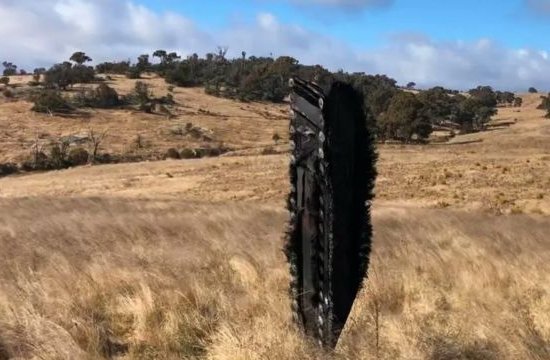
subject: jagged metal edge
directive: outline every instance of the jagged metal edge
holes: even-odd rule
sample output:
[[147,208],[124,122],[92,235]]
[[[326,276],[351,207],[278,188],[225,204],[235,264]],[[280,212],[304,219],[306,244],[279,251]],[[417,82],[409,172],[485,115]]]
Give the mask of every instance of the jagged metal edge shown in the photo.
[[[364,200],[358,210],[360,214],[358,221],[359,250],[358,254],[359,262],[352,284],[358,294],[362,287],[366,278],[372,245],[371,203],[374,197],[374,188],[376,176],[376,163],[378,156],[376,152],[374,135],[367,125],[367,115],[363,98],[363,94],[348,84],[335,82],[327,96],[330,96],[336,85],[347,87],[348,95],[354,97],[358,105],[353,121],[363,121],[354,124],[357,148],[359,158],[355,164],[361,164],[360,171],[354,177],[364,179],[364,183],[356,184],[360,187],[354,187],[354,193]],[[327,184],[328,189],[326,193],[330,198],[329,203],[331,207],[325,220],[330,228],[330,232],[333,236],[334,212],[334,192],[330,175],[321,177]],[[335,348],[342,329],[334,329],[331,322],[334,317],[332,310],[333,293],[330,289],[331,312],[327,315],[330,323],[329,333],[324,341],[327,346]],[[331,164],[332,150],[331,122],[326,122],[324,128],[327,140],[324,144],[324,161],[327,170]],[[330,240],[329,268],[331,272],[330,285],[334,284],[334,277],[332,273],[335,265],[333,255],[334,245],[334,238]]]
[[[290,267],[290,272],[291,280],[289,289],[289,293],[292,303],[291,303],[293,320],[298,326],[302,325],[301,311],[298,299],[299,288],[298,259],[298,245],[297,240],[298,238],[297,233],[300,229],[298,227],[297,204],[297,191],[296,187],[297,180],[296,167],[294,161],[296,155],[293,148],[289,168],[290,190],[287,199],[287,206],[290,216],[285,237],[285,243],[284,252]],[[295,141],[295,132],[292,131],[293,125],[292,119],[289,128],[289,135],[291,143]],[[292,109],[291,114],[292,117]]]
[[[298,259],[301,245],[297,240],[300,229],[298,226],[296,182],[296,167],[294,161],[298,155],[293,149],[289,169],[289,174],[291,189],[287,201],[287,207],[290,213],[290,218],[286,235],[285,253],[290,266],[291,283],[289,291],[292,302],[293,321],[303,329],[303,313],[298,295],[302,290],[299,286],[300,280]],[[331,342],[329,339],[332,333],[332,289],[329,287],[332,282],[331,254],[334,245],[329,241],[328,248],[330,254],[328,264],[322,263],[323,270],[328,271],[328,279],[323,282],[323,295],[321,301],[322,309],[318,309],[318,326],[317,333],[313,336],[320,341],[320,345],[326,345]],[[330,183],[324,175],[329,168],[324,156],[318,158],[318,165],[323,164],[325,171],[323,172],[320,165],[318,170],[322,172],[322,176],[317,175],[317,181],[321,183],[322,190],[320,195],[323,199],[323,204],[327,204],[328,209],[322,212],[329,217],[327,219],[319,219],[318,224],[323,226],[323,236],[328,236],[330,240],[332,237],[332,197],[330,193],[331,186]],[[317,93],[317,107],[322,110],[322,101],[320,96],[325,96],[320,92],[320,88],[311,87],[311,84],[304,82],[304,85],[311,88],[312,93]],[[292,129],[293,122],[291,119],[290,128],[290,141],[294,143],[296,134]],[[324,141],[320,152],[324,153],[328,150]],[[326,121],[321,132],[325,132]],[[295,95],[302,96],[300,93]],[[328,226],[328,230],[324,228]]]

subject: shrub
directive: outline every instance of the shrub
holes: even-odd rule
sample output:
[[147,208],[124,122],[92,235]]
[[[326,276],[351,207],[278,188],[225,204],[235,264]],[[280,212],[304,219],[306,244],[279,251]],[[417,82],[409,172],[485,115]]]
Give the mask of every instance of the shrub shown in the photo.
[[224,151],[220,148],[218,147],[215,147],[211,148],[205,149],[205,152],[206,156],[212,157],[216,157],[222,155]]
[[34,96],[34,105],[31,110],[40,113],[69,112],[73,109],[69,104],[61,95],[58,91],[52,90],[43,90]]
[[0,164],[0,177],[9,175],[14,173],[17,172],[17,165],[12,163],[4,163]]
[[89,83],[94,81],[95,79],[95,72],[93,68],[89,66],[81,65],[74,65],[71,72],[72,78],[73,83]]
[[54,87],[58,88],[65,89],[70,85],[74,84],[75,82],[74,76],[72,72],[72,65],[68,62],[61,64],[57,64],[50,68],[44,75],[44,81],[47,87],[54,88]]
[[196,148],[198,149],[194,149],[195,155],[196,153],[196,158],[201,158],[206,156],[207,154],[208,149],[200,148]]
[[116,163],[120,161],[118,156],[109,154],[104,152],[105,153],[97,154],[96,153],[95,159],[95,163],[103,164]]
[[53,144],[50,150],[50,154],[49,161],[52,168],[57,169],[61,169],[67,167],[67,153],[69,144],[65,142]]
[[166,96],[161,99],[165,104],[171,105],[175,104],[175,101],[172,94],[167,94]]
[[11,90],[7,88],[3,90],[2,93],[6,98],[13,98],[14,96],[14,92]]
[[[48,87],[55,87],[64,89],[77,83],[89,83],[95,81],[95,72],[93,68],[85,65],[79,64],[73,66],[70,62],[66,62],[54,65],[49,70],[45,72],[45,76],[44,81]],[[35,72],[35,75],[39,77],[39,73]]]
[[86,106],[96,108],[109,108],[118,106],[122,104],[119,98],[119,96],[115,89],[112,88],[105,84],[100,84],[96,89],[89,91],[81,93],[75,96],[74,101],[79,106]]
[[171,86],[167,86],[169,87],[167,88],[169,92],[173,92],[175,88],[173,85],[169,85]]
[[135,66],[131,66],[126,73],[126,77],[130,79],[140,79],[141,77],[141,71]]
[[26,171],[44,170],[48,170],[50,166],[48,156],[44,152],[40,151],[33,151],[29,158],[21,164],[21,168]]
[[193,149],[185,148],[181,150],[180,154],[180,158],[185,159],[192,159],[197,157],[197,154]]
[[172,148],[168,149],[165,155],[165,158],[168,159],[180,159],[180,153],[175,148]]
[[227,152],[230,149],[228,149],[221,144],[214,147],[210,147],[198,148],[194,150],[196,159],[197,158],[208,157],[216,157],[221,155]]
[[75,166],[84,165],[88,163],[89,159],[89,155],[88,151],[80,147],[76,147],[71,150],[68,155],[68,162],[71,166]]
[[528,90],[529,93],[538,93],[538,90],[536,88],[532,87],[531,86]]
[[10,78],[6,76],[2,77],[0,77],[0,84],[6,85],[7,86],[10,82]]
[[137,81],[135,84],[133,92],[132,92],[125,97],[125,101],[130,104],[137,105],[139,106],[140,110],[147,110],[147,108],[151,109],[152,105],[151,104],[151,97],[152,95],[149,89],[149,85],[141,81]]

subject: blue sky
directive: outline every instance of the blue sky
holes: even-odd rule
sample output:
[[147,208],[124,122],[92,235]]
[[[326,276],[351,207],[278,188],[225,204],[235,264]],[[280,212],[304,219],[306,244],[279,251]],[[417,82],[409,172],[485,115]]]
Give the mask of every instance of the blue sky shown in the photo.
[[511,47],[530,47],[550,50],[550,16],[546,18],[539,16],[522,0],[463,0],[459,1],[431,0],[396,0],[384,6],[353,8],[349,9],[344,6],[297,6],[291,1],[237,0],[232,1],[194,0],[179,1],[175,0],[141,0],[143,4],[158,11],[177,11],[192,19],[202,26],[221,30],[236,22],[252,22],[255,15],[261,12],[271,13],[283,22],[291,24],[298,24],[312,31],[319,32],[336,37],[355,46],[367,49],[383,45],[389,36],[396,33],[416,33],[426,35],[437,40],[475,40],[481,38],[489,38]]
[[0,0],[0,33],[13,35],[1,37],[0,61],[12,61],[23,67],[46,66],[67,59],[73,51],[85,51],[96,61],[134,59],[140,54],[149,53],[161,48],[187,56],[195,52],[202,56],[222,45],[229,46],[229,56],[239,56],[244,49],[249,55],[268,56],[290,55],[307,64],[321,64],[332,70],[361,71],[369,73],[384,73],[403,83],[414,81],[421,87],[440,85],[464,90],[482,84],[502,89],[523,90],[532,85],[550,91],[550,0],[464,0],[460,1],[408,0],[234,0],[230,1],[190,0]]
[[433,0],[396,0],[385,6],[349,10],[342,6],[297,6],[291,2],[280,1],[254,0],[221,1],[209,0],[187,0],[183,1],[169,0],[143,0],[142,3],[158,11],[177,11],[192,19],[202,26],[220,30],[237,21],[251,21],[258,12],[268,12],[285,22],[299,24],[307,28],[335,36],[356,46],[368,48],[382,45],[388,36],[394,33],[409,32],[424,34],[438,40],[474,40],[480,38],[489,38],[500,41],[507,46],[548,48],[550,44],[547,34],[550,34],[550,18],[537,17],[529,8],[526,1],[518,0],[469,0],[455,1]]

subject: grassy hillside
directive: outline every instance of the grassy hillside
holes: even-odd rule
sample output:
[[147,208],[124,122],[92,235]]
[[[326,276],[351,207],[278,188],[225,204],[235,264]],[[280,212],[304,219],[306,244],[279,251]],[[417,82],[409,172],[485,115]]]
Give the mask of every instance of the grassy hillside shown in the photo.
[[[422,146],[408,145],[380,145],[379,175],[376,192],[379,200],[411,202],[421,206],[452,207],[489,210],[494,213],[521,213],[550,214],[550,197],[546,193],[550,185],[550,141],[550,122],[542,117],[544,112],[536,109],[538,96],[526,94],[523,108],[500,108],[490,131],[457,136],[447,143]],[[1,180],[0,196],[38,196],[45,192],[50,195],[63,196],[74,194],[102,195],[107,192],[110,196],[171,197],[212,201],[235,200],[273,200],[282,205],[287,191],[287,154],[282,155],[226,157],[184,161],[171,161],[102,166],[73,169],[21,177],[17,176]],[[223,140],[236,146],[251,147],[248,152],[258,154],[263,147],[273,143],[269,135],[275,131],[285,136],[288,120],[281,118],[232,118],[226,122],[198,115],[192,120],[201,126],[213,128],[216,123],[227,130],[216,132]],[[211,102],[210,111],[227,113],[244,106],[255,108],[267,106],[259,104],[243,104],[201,95],[199,89],[177,89],[194,95],[187,98],[191,108],[205,107]],[[162,134],[162,127],[175,121],[140,113],[134,115],[127,113],[129,124],[140,123],[152,134]],[[39,124],[46,131],[53,132],[50,121],[58,123],[60,134],[72,132],[64,130],[73,119],[47,118],[29,120],[29,124]],[[105,148],[118,146],[134,135],[118,128],[115,135],[107,137]],[[9,149],[2,153],[27,152],[23,145],[13,145],[18,138],[11,136],[2,145]],[[13,117],[23,118],[29,114],[2,113],[6,126],[13,126]],[[116,128],[118,110],[105,112],[113,117],[104,122],[105,127]],[[25,105],[17,102],[2,105],[5,109]],[[186,140],[181,138],[165,147],[183,145]],[[268,112],[275,113],[285,109],[278,107],[268,108]],[[102,121],[94,116],[89,121],[97,125]],[[27,133],[30,127],[27,123],[22,132]],[[164,148],[157,146],[155,151],[164,152]],[[160,137],[153,144],[162,144]],[[280,145],[280,150],[284,152],[286,145]],[[155,120],[142,120],[150,116]]]
[[[282,204],[287,191],[287,155],[257,155],[96,166],[0,178],[0,332],[0,358],[172,359],[201,357],[215,359],[550,359],[550,245],[547,234],[550,227],[550,177],[550,123],[536,107],[538,96],[524,95],[523,108],[500,108],[491,131],[455,137],[450,143],[426,145],[381,145],[379,171],[374,208],[374,251],[367,281],[335,354],[322,354],[292,327],[287,294],[288,274],[281,248],[287,215]],[[122,150],[137,132],[146,132],[156,148],[176,146],[192,140],[167,138],[161,130],[175,121],[189,121],[213,130],[216,138],[240,148],[270,146],[273,131],[286,138],[286,108],[255,103],[245,104],[204,96],[199,89],[175,89],[180,115],[173,119],[157,115],[134,114],[125,110],[93,112],[89,119],[71,119],[43,116],[29,117],[28,103],[0,101],[1,157],[12,158],[24,155],[34,126],[55,137],[75,132],[89,123],[114,129],[103,151]],[[122,92],[131,88],[131,80],[119,79],[113,83]],[[200,107],[213,113],[244,116],[227,118],[197,113]],[[159,80],[150,80],[161,96],[166,86]]]
[[[46,144],[71,135],[86,136],[91,127],[98,133],[108,132],[102,147],[102,153],[153,156],[161,157],[170,148],[198,147],[220,142],[234,150],[255,149],[257,154],[265,147],[276,145],[272,139],[274,133],[278,133],[283,139],[287,137],[288,129],[288,111],[286,107],[278,105],[258,103],[241,103],[204,94],[203,88],[175,88],[172,93],[176,102],[174,106],[167,107],[171,115],[161,112],[150,114],[129,109],[110,110],[92,109],[84,109],[80,114],[69,116],[39,114],[31,112],[32,102],[8,99],[0,95],[0,163],[10,161],[20,161],[28,156],[38,136],[40,144]],[[120,96],[132,92],[137,80],[131,80],[121,76],[112,76],[112,80],[105,83],[116,89]],[[140,80],[147,83],[155,96],[163,96],[169,93],[168,86],[162,78],[150,76]],[[15,93],[22,93],[28,89],[25,81],[29,81],[31,77],[13,77],[12,82],[15,86]],[[202,137],[183,134],[188,122],[200,129],[200,133],[210,138],[206,140]],[[74,96],[77,91],[95,85],[82,85],[64,93],[65,96]],[[135,141],[139,135],[142,145],[138,147]]]

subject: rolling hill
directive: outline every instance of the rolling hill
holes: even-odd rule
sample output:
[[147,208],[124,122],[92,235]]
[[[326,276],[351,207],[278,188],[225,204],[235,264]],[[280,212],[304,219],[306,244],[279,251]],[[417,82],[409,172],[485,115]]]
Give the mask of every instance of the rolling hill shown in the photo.
[[[273,145],[272,134],[287,136],[286,107],[259,103],[240,103],[205,95],[201,89],[175,88],[174,117],[136,113],[126,110],[92,111],[81,119],[31,114],[25,101],[0,100],[0,161],[25,157],[37,132],[46,140],[81,132],[92,125],[99,130],[109,129],[103,152],[128,152],[134,137],[141,133],[151,146],[140,150],[161,155],[167,148],[194,145],[200,141],[175,136],[167,129],[190,122],[211,132],[213,139],[234,148],[223,157],[89,166],[49,172],[12,175],[0,180],[0,358],[75,358],[168,359],[201,357],[212,359],[550,359],[550,245],[547,234],[550,227],[550,122],[535,108],[539,97],[525,94],[522,108],[500,108],[490,131],[454,137],[449,143],[422,145],[379,145],[380,158],[373,217],[375,236],[369,275],[335,354],[322,354],[291,325],[287,288],[289,276],[281,249],[287,216],[283,203],[288,189],[286,144]],[[116,77],[111,83],[122,93],[131,89],[133,81]],[[158,95],[166,94],[165,83],[153,77],[147,80]],[[275,147],[283,154],[260,155],[265,147]]]

